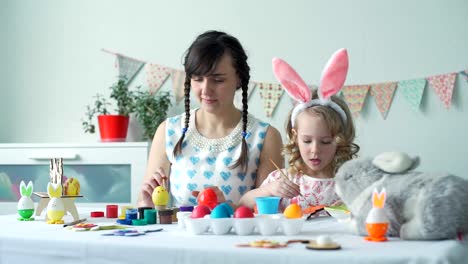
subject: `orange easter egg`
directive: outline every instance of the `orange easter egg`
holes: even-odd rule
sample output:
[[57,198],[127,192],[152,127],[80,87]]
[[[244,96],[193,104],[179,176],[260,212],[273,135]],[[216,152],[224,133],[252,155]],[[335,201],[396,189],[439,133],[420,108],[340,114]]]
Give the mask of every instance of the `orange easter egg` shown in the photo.
[[302,209],[298,204],[294,203],[286,207],[286,208],[283,213],[283,215],[287,218],[301,218],[303,214],[302,213]]

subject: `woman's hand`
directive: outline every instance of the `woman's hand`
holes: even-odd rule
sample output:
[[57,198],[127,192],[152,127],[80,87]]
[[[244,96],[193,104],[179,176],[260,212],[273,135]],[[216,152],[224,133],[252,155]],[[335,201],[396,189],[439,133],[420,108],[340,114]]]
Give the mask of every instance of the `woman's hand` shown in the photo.
[[296,184],[288,179],[284,178],[286,177],[281,177],[280,179],[264,185],[260,188],[266,188],[271,196],[278,196],[284,198],[292,198],[300,195],[300,189],[299,185]]
[[160,168],[148,178],[144,180],[141,190],[141,199],[139,202],[138,206],[141,207],[153,207],[154,205],[152,199],[152,194],[154,190],[157,186],[163,185],[166,188],[168,188],[162,184],[165,178],[167,181],[167,177],[164,171],[164,169]]

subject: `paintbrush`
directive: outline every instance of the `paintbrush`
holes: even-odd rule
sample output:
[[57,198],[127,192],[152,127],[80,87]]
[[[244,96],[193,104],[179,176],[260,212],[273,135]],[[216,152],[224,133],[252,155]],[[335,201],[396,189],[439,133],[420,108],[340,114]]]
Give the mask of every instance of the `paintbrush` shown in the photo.
[[[282,176],[289,180],[289,177],[285,174],[284,173],[274,161],[271,158],[269,159],[270,161],[280,173]],[[303,196],[301,193],[298,195]]]

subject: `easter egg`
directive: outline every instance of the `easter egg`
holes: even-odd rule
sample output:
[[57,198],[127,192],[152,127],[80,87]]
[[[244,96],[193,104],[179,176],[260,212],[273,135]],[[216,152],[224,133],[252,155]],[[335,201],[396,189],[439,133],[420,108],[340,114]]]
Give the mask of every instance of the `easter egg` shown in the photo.
[[206,216],[204,215],[209,215],[211,212],[210,208],[204,205],[197,205],[192,212],[190,217],[193,218],[202,218]]
[[211,213],[210,217],[213,218],[229,218],[230,216],[231,215],[229,210],[228,207],[230,208],[231,207],[224,203],[215,207]]
[[286,207],[286,208],[283,213],[283,215],[287,218],[301,218],[302,216],[302,208],[297,204],[295,203],[293,203]]
[[254,215],[251,208],[245,206],[241,206],[237,208],[234,214],[234,218],[253,218],[254,216]]
[[155,188],[152,194],[152,199],[155,206],[164,206],[168,204],[169,198],[169,194],[166,189],[162,186],[159,186]]
[[207,188],[200,192],[197,199],[198,199],[198,204],[207,206],[211,209],[215,208],[217,206],[218,202],[217,196],[215,191],[213,189],[209,188]]

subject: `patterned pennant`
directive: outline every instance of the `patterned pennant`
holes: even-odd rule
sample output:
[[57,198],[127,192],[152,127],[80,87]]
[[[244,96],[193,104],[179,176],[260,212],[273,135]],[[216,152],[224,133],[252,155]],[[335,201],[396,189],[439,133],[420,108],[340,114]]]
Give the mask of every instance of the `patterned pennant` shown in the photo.
[[[312,92],[317,90],[318,88],[318,86],[314,85],[307,85],[308,87]],[[298,103],[299,102],[295,100],[291,97],[290,96],[291,104],[292,102],[293,106],[296,106]]]
[[184,88],[185,78],[185,72],[180,70],[172,69],[171,73],[172,87],[174,94],[177,105],[184,97],[184,93],[185,87]]
[[375,97],[375,101],[378,109],[382,115],[383,119],[386,119],[387,114],[393,99],[394,92],[396,88],[397,84],[396,82],[389,82],[387,83],[383,83],[375,84],[371,85],[371,95]]
[[169,76],[170,74],[170,69],[166,67],[156,64],[150,63],[146,65],[146,75],[150,93],[155,93],[162,86]]
[[464,70],[466,71],[461,71],[460,73],[468,83],[468,70]]
[[[235,91],[234,104],[236,108],[241,109],[243,108],[242,99],[242,89],[239,89]],[[249,100],[250,97],[252,93],[256,86],[256,83],[252,81],[248,84],[247,100]]]
[[356,117],[358,116],[361,110],[367,95],[368,91],[370,87],[369,85],[354,85],[352,86],[344,86],[342,89],[342,94],[344,97],[344,99],[348,105],[353,116]]
[[124,56],[120,54],[116,54],[117,58],[117,65],[119,72],[119,77],[121,78],[125,78],[127,81],[127,83],[130,83],[136,75],[141,69],[144,65],[146,63],[129,57]]
[[450,105],[456,77],[457,73],[449,73],[447,74],[439,75],[427,77],[427,80],[429,83],[435,90],[441,100],[444,104],[447,109],[449,109]]
[[264,102],[264,108],[266,112],[266,117],[271,117],[280,99],[284,92],[280,84],[264,83],[257,83],[258,86],[260,90],[260,95]]
[[426,80],[424,79],[415,79],[411,80],[404,80],[399,82],[398,85],[399,91],[401,91],[406,99],[414,110],[418,110],[420,105],[423,94],[426,84]]

